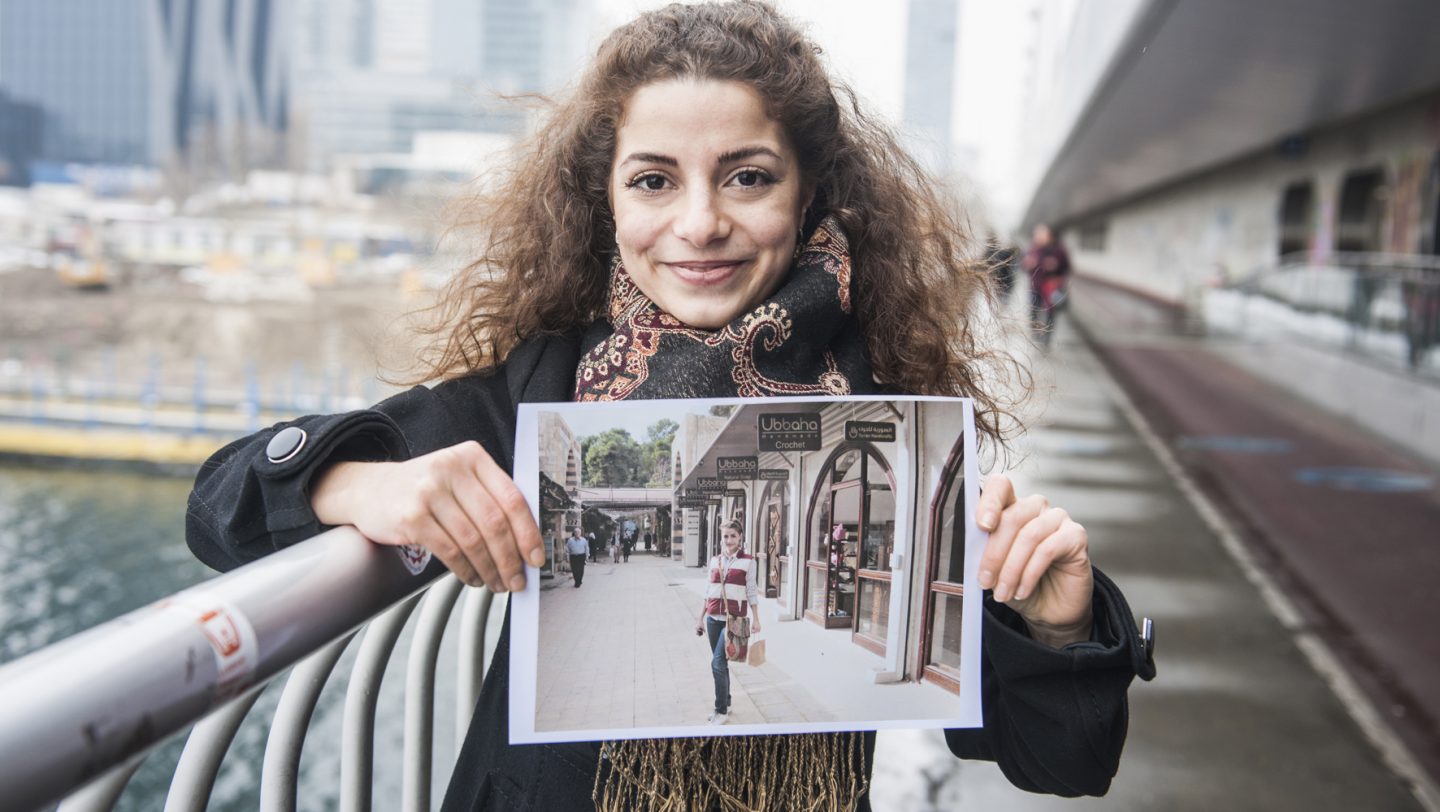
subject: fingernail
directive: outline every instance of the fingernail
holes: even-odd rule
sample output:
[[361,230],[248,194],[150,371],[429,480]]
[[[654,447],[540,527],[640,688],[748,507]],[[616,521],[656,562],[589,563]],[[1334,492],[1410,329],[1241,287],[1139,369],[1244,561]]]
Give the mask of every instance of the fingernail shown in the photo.
[[1003,603],[1008,600],[1010,588],[1008,584],[1001,582],[995,589],[993,594],[996,601]]
[[981,515],[979,523],[980,527],[988,531],[994,528],[997,518],[996,514],[992,511],[988,511]]
[[981,587],[988,589],[993,585],[994,577],[994,573],[989,570],[980,570],[979,577]]
[[510,579],[509,584],[510,591],[519,592],[524,591],[526,582],[526,580],[523,574],[517,574]]
[[1028,596],[1028,591],[1026,587],[1022,584],[1017,590],[1014,596],[1016,600],[1023,600]]
[[532,551],[530,558],[530,564],[538,568],[543,566],[545,562],[545,555],[543,550],[537,550]]

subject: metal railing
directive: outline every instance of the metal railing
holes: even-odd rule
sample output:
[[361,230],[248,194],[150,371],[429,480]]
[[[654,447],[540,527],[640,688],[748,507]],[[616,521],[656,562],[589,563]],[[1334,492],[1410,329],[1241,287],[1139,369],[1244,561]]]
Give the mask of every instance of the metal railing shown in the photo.
[[224,757],[241,724],[266,686],[290,668],[271,724],[260,779],[261,810],[295,810],[301,752],[319,695],[351,639],[361,635],[345,695],[340,750],[340,809],[370,810],[378,689],[402,629],[418,607],[419,615],[408,654],[405,691],[402,801],[404,810],[429,810],[437,660],[442,636],[461,593],[455,730],[457,746],[468,727],[484,673],[485,631],[494,597],[484,589],[466,589],[435,560],[421,565],[397,548],[373,545],[352,528],[338,528],[34,653],[0,669],[0,811],[31,812],[59,801],[60,812],[110,810],[154,746],[194,723],[173,775],[164,810],[205,810]]
[[1440,358],[1432,351],[1440,341],[1440,256],[1373,253],[1336,253],[1319,260],[1302,253],[1283,256],[1276,265],[1255,270],[1240,280],[1208,293],[1204,305],[1206,328],[1251,337],[1285,334],[1302,336],[1311,341],[1347,348],[1422,373],[1440,375]]

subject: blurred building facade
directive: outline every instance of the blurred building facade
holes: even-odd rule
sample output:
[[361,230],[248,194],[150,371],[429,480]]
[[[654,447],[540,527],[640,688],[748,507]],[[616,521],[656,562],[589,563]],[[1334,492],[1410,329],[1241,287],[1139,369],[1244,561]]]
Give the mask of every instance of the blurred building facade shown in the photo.
[[460,131],[518,135],[526,125],[525,109],[504,96],[551,93],[562,83],[577,40],[587,29],[590,3],[579,0],[304,0],[299,4],[293,140],[304,167],[324,171],[345,155],[409,153],[418,134],[429,131]]
[[910,0],[906,34],[903,127],[912,151],[932,173],[944,176],[951,167],[951,132],[960,0]]
[[517,134],[526,126],[526,109],[503,96],[548,93],[563,85],[584,53],[593,13],[591,0],[229,0],[70,0],[54,3],[0,0],[0,176],[0,183],[27,184],[34,163],[142,165],[181,172],[193,188],[212,180],[239,180],[253,168],[325,173],[340,156],[410,153],[418,133],[439,131]]
[[[234,177],[252,167],[281,164],[287,120],[288,45],[285,4],[264,0],[238,0],[223,4],[186,0],[77,0],[61,3],[33,3],[8,0],[0,4],[0,89],[11,103],[38,107],[41,118],[39,149],[30,161],[137,164],[194,170],[204,166]],[[3,150],[8,153],[21,152],[7,127]]]
[[1422,0],[1387,0],[1363,5],[1334,0],[1306,4],[1180,3],[1169,0],[1126,0],[1114,3],[1041,5],[1037,11],[1038,40],[1031,103],[1026,117],[1027,150],[1037,171],[1024,226],[1049,221],[1064,232],[1082,271],[1163,300],[1184,304],[1209,287],[1246,277],[1298,253],[1320,263],[1337,252],[1437,253],[1437,204],[1440,200],[1440,52],[1425,43],[1440,20],[1440,7]]

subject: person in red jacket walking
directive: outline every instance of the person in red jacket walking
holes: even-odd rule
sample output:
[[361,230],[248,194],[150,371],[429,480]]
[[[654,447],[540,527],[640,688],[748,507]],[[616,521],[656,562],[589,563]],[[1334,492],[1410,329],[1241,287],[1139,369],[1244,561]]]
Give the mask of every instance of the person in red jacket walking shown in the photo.
[[1031,305],[1034,324],[1039,343],[1043,346],[1048,346],[1054,327],[1058,309],[1065,296],[1071,269],[1068,253],[1047,224],[1038,224],[1032,233],[1032,244],[1024,258],[1024,266],[1029,275],[1031,284]]

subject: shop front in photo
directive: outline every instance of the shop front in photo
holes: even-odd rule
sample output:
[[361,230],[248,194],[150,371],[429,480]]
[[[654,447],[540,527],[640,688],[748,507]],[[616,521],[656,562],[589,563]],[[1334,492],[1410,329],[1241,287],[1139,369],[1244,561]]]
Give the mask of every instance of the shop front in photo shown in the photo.
[[890,555],[894,546],[895,516],[895,480],[884,455],[870,443],[842,442],[826,455],[809,502],[808,541],[802,592],[805,596],[804,616],[807,620],[831,628],[849,629],[856,642],[882,656],[885,652],[891,599]]
[[[741,406],[677,475],[676,499],[707,499],[703,508],[684,508],[687,536],[701,542],[708,555],[685,563],[702,567],[717,551],[719,522],[732,517],[743,522],[746,551],[757,559],[761,596],[774,607],[781,622],[801,622],[824,634],[846,634],[854,645],[875,655],[876,682],[924,681],[958,693],[965,547],[962,411],[958,402],[890,401],[770,402]],[[765,447],[760,432],[761,415],[790,416],[789,424],[816,423],[817,434],[790,448]],[[742,457],[754,457],[755,472],[745,481],[725,481],[723,491],[713,492],[723,467]]]

